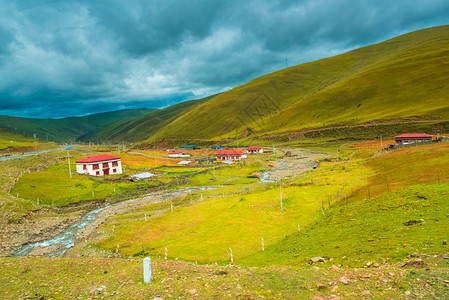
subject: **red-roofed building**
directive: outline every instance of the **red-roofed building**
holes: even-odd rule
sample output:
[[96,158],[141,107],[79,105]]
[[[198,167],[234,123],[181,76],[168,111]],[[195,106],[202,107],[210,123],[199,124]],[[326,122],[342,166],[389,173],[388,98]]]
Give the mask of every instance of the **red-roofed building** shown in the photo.
[[263,153],[263,148],[260,146],[252,146],[248,148],[247,149],[247,153],[250,154],[259,153]]
[[220,152],[216,154],[217,161],[218,160],[219,160],[226,161],[224,160],[238,161],[242,159],[242,158],[246,158],[246,154],[245,153],[238,150],[221,150]]
[[409,134],[403,134],[395,137],[395,142],[397,145],[406,144],[428,142],[432,141],[433,137],[433,135],[431,135],[423,133],[413,133]]
[[107,154],[102,154],[100,155],[96,155],[87,157],[76,161],[76,167],[77,173],[84,174],[88,174],[94,176],[99,176],[115,174],[122,174],[122,169],[120,157]]

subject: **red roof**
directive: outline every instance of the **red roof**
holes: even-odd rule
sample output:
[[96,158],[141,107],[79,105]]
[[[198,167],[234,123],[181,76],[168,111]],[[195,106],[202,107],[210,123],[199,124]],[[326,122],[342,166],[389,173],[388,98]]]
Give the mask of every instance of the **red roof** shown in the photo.
[[423,133],[413,133],[411,134],[404,134],[394,137],[397,138],[431,138],[434,136],[432,135],[431,135]]
[[171,154],[178,154],[182,153],[182,152],[178,150],[174,150],[174,151],[168,153]]
[[262,149],[262,147],[260,146],[252,146],[246,149],[249,149],[247,150],[256,149]]
[[215,155],[243,155],[244,153],[240,151],[236,150],[221,150],[220,152]]
[[118,156],[114,156],[107,154],[102,154],[100,155],[96,155],[87,157],[80,160],[77,160],[76,163],[90,163],[103,161],[120,159],[120,157]]

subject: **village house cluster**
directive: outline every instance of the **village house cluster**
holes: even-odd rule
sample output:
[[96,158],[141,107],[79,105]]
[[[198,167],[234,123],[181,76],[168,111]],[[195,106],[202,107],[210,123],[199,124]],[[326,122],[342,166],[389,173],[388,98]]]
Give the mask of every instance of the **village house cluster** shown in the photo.
[[[107,154],[101,154],[87,157],[76,161],[76,173],[94,176],[101,176],[118,174],[122,174],[122,168],[121,157]],[[211,150],[221,150],[215,154],[215,158],[217,161],[228,162],[232,162],[239,161],[247,157],[248,154],[254,154],[263,153],[263,148],[260,146],[252,146],[243,151],[239,150],[223,150],[223,146],[212,146]],[[167,148],[162,148],[161,151],[167,152],[168,158],[185,158],[190,157],[190,154],[185,153],[178,149],[171,151]],[[192,149],[200,149],[196,144],[177,147],[183,149],[187,148]],[[190,161],[182,161],[178,164],[183,165],[190,163]],[[149,147],[145,147],[143,150],[149,149]]]
[[[107,154],[101,154],[87,157],[76,161],[76,169],[79,174],[85,174],[95,176],[100,176],[118,174],[122,174],[122,166],[120,157]],[[213,146],[209,149],[219,151],[215,153],[215,160],[221,162],[230,163],[240,161],[250,155],[264,153],[264,149],[260,146],[252,146],[248,147],[244,150],[236,149],[223,149],[225,146]],[[447,137],[441,137],[423,133],[408,133],[395,136],[395,145],[391,145],[391,147],[396,147],[426,143],[447,139]],[[168,158],[189,158],[191,155],[182,151],[183,149],[196,150],[201,148],[197,145],[184,145],[172,150],[165,148],[160,149],[160,151],[167,152]],[[180,165],[186,165],[192,162],[188,160],[183,160],[178,163]],[[202,163],[211,159],[209,158],[200,158],[195,161]],[[151,149],[150,147],[145,147],[141,150],[146,150]],[[138,175],[135,179],[137,180],[141,179]]]

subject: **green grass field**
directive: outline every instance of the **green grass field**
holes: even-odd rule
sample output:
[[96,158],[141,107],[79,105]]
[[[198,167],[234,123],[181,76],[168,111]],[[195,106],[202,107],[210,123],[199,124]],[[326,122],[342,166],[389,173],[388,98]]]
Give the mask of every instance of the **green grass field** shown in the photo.
[[449,158],[449,143],[441,143],[439,144],[425,145],[397,150],[376,156],[368,162],[367,166],[377,173],[370,178],[370,183],[353,194],[349,199],[361,199],[373,197],[403,188],[411,185],[418,184],[435,183],[449,180],[449,170],[448,166]]
[[[99,230],[103,233],[109,232],[113,224],[120,224],[113,235],[98,243],[97,246],[113,250],[118,242],[124,254],[131,255],[144,250],[154,254],[162,254],[166,245],[170,250],[170,257],[176,257],[187,260],[197,260],[203,262],[219,262],[226,263],[229,257],[229,247],[233,248],[235,260],[242,258],[260,250],[262,236],[267,247],[280,241],[286,236],[296,232],[299,224],[304,227],[313,223],[316,217],[320,218],[322,205],[328,206],[329,197],[333,197],[332,203],[336,201],[335,196],[357,188],[365,183],[363,177],[368,170],[357,163],[345,164],[346,175],[342,177],[339,171],[335,172],[331,166],[324,166],[319,180],[307,176],[283,187],[283,212],[280,211],[279,187],[273,183],[265,184],[252,180],[253,184],[246,183],[244,177],[240,184],[229,186],[224,192],[220,189],[201,192],[207,201],[177,208],[173,213],[160,214],[169,211],[170,203],[158,204],[110,218]],[[195,181],[195,176],[190,182],[207,183],[211,181],[208,173]],[[229,169],[233,180],[237,181],[238,170]],[[142,221],[145,213],[154,217],[147,222]],[[199,198],[198,193],[193,196],[195,200]],[[190,204],[188,197],[183,202]],[[224,179],[224,183],[232,183]],[[220,182],[219,176],[216,182]]]
[[[449,182],[439,184],[429,185],[418,185],[368,200],[355,201],[333,208],[327,212],[327,217],[322,219],[316,224],[306,227],[304,231],[290,236],[270,248],[264,253],[259,253],[243,259],[242,264],[251,265],[306,265],[312,257],[320,256],[325,258],[329,261],[327,265],[338,264],[353,267],[362,267],[369,261],[381,263],[383,259],[392,263],[401,261],[412,253],[446,253],[449,249],[447,245],[443,245],[443,241],[449,239],[447,211],[447,197],[449,189]],[[420,223],[408,226],[403,224],[412,220]],[[330,257],[335,260],[329,262]]]
[[[341,151],[339,157],[345,160],[322,162],[320,167],[285,183],[282,191],[284,212],[280,211],[279,187],[273,183],[265,184],[259,182],[235,184],[229,184],[223,192],[221,188],[201,192],[204,201],[198,202],[200,196],[198,192],[184,198],[174,202],[175,210],[171,212],[169,203],[155,204],[109,218],[99,229],[101,239],[95,243],[99,247],[113,251],[118,243],[124,256],[142,253],[162,255],[167,246],[170,258],[207,263],[217,262],[224,264],[229,263],[229,246],[233,251],[234,260],[239,264],[264,266],[272,264],[281,265],[306,265],[311,257],[318,256],[335,259],[334,263],[355,267],[362,266],[369,261],[380,261],[384,258],[395,262],[403,260],[410,253],[444,252],[447,247],[442,245],[443,239],[449,239],[444,211],[446,194],[449,186],[441,175],[439,185],[437,178],[427,176],[425,172],[412,172],[414,166],[409,163],[403,168],[383,168],[395,161],[399,164],[409,162],[411,153],[416,156],[415,170],[419,170],[422,165],[432,166],[431,162],[438,162],[439,170],[447,170],[448,157],[445,150],[449,144],[436,144],[392,151],[379,156],[358,158],[354,153],[360,153],[359,149]],[[357,195],[365,188],[383,184],[376,179],[384,172],[395,175],[388,180],[393,184],[398,180],[402,185],[396,184],[395,191],[360,199]],[[199,185],[211,182],[209,173],[195,176],[190,181]],[[425,219],[424,223],[405,227],[405,221]],[[422,174],[426,179],[427,185],[419,185]],[[151,216],[148,222],[143,221],[144,214]],[[111,235],[112,224],[117,226],[115,233]],[[267,251],[261,251],[261,238]],[[301,229],[298,233],[298,223]]]
[[124,177],[119,175],[115,175],[108,177],[96,177],[77,174],[72,161],[72,178],[69,177],[68,165],[65,163],[60,163],[53,165],[42,171],[27,173],[21,176],[18,182],[11,191],[11,195],[19,195],[20,198],[26,199],[36,203],[38,198],[40,204],[45,205],[63,206],[74,202],[85,201],[89,201],[99,199],[104,199],[115,195],[131,193],[140,189],[145,189],[160,185],[157,180],[145,182],[130,182]]

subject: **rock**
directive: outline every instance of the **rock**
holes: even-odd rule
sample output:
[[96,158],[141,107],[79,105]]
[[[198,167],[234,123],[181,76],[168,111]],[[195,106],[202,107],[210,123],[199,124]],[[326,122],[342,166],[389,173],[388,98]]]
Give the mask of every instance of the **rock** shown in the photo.
[[325,259],[321,257],[313,257],[312,259],[311,257],[311,261],[312,263],[319,262],[325,262]]
[[366,267],[369,267],[367,268],[372,267],[370,266],[374,263],[372,262],[368,262],[366,263]]
[[408,221],[404,223],[402,223],[406,226],[410,226],[416,224],[418,224],[424,221],[420,220],[418,221],[414,220],[410,220]]
[[32,250],[29,254],[29,256],[42,256],[49,253],[59,249],[60,247],[59,245],[55,244],[52,245],[44,247],[37,247]]
[[349,283],[349,279],[343,276],[344,277],[342,277],[339,279],[340,283],[345,284],[343,285],[348,285]]
[[380,267],[380,264],[379,263],[375,263],[374,262],[373,267],[378,268]]
[[340,271],[340,268],[334,265],[332,265],[332,269],[336,271]]
[[196,289],[192,289],[187,292],[192,295],[193,295],[197,293],[197,290]]
[[401,266],[403,267],[407,267],[405,266],[414,267],[423,267],[424,265],[424,263],[422,259],[410,259],[412,260],[407,260],[404,265]]
[[369,290],[365,290],[360,294],[363,296],[371,295],[371,292]]

